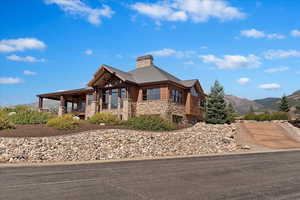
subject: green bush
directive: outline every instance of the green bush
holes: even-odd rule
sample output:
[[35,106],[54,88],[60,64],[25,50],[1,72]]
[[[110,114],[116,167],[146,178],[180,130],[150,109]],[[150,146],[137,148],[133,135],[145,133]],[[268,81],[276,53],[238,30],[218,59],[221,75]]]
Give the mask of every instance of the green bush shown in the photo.
[[61,130],[70,130],[77,129],[79,126],[79,120],[77,120],[73,118],[75,116],[68,114],[61,116],[50,119],[47,123],[47,126],[50,127],[55,128]]
[[90,118],[89,122],[94,124],[98,124],[98,125],[102,123],[105,123],[107,125],[114,125],[119,123],[119,121],[116,115],[110,114],[112,113],[99,112],[97,113]]
[[275,112],[277,113],[273,113],[272,116],[272,120],[288,120],[289,118],[288,114],[284,112]]
[[141,116],[131,118],[128,120],[122,123],[124,125],[130,128],[132,128],[138,130],[158,131],[168,131],[176,129],[176,125],[173,123],[158,116],[141,115]]
[[15,125],[7,120],[7,119],[4,118],[0,118],[0,130],[13,129],[15,129]]
[[252,113],[245,115],[244,120],[248,120],[263,121],[280,120],[288,120],[288,114],[283,112],[274,112],[276,113],[272,113],[256,114]]
[[8,115],[8,120],[13,123],[16,124],[43,124],[48,123],[46,122],[54,116],[49,113],[41,112],[35,110],[25,109],[26,110],[21,110],[16,112],[16,114],[9,116]]

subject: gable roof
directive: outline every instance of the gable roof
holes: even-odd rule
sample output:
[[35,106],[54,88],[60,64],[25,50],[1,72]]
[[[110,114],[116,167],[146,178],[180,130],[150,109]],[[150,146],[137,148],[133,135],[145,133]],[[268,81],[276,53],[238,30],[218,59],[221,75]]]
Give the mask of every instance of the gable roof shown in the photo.
[[92,87],[92,83],[96,81],[97,77],[98,74],[105,69],[111,73],[115,74],[118,77],[122,80],[126,82],[127,81],[138,84],[143,84],[157,82],[170,81],[180,85],[188,88],[192,87],[196,84],[198,80],[197,79],[189,80],[182,80],[154,65],[152,65],[145,67],[137,68],[131,71],[127,72],[122,71],[113,67],[106,65],[102,65],[102,67],[94,74],[94,78],[90,81],[88,85]]

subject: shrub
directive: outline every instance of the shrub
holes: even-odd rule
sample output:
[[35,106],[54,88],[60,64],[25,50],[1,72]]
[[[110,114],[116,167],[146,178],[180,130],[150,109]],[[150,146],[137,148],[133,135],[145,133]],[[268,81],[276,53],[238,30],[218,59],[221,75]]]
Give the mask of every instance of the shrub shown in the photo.
[[288,114],[283,112],[274,112],[276,113],[272,113],[256,114],[252,113],[245,115],[244,119],[247,120],[263,121],[280,120],[288,120]]
[[168,131],[176,129],[176,128],[175,124],[158,116],[152,116],[142,115],[140,116],[131,118],[128,120],[122,123],[122,124],[131,128],[139,130],[158,131]]
[[272,116],[272,120],[288,120],[289,118],[287,113],[283,112],[275,112],[277,113],[273,113]]
[[9,116],[8,115],[8,120],[13,123],[16,124],[43,124],[47,123],[48,120],[53,117],[51,114],[43,112],[39,112],[35,110],[32,110],[29,109],[25,110],[17,111],[16,114]]
[[77,129],[79,126],[79,120],[77,120],[73,118],[75,116],[68,114],[61,116],[50,119],[47,123],[47,126],[50,127],[55,128],[61,130],[70,130]]
[[8,119],[2,118],[0,118],[0,130],[11,129],[15,129],[15,125],[7,120]]
[[110,113],[101,112],[97,113],[90,118],[89,122],[94,124],[98,124],[98,125],[102,123],[105,123],[107,125],[113,125],[118,124],[119,121],[116,115],[111,114],[111,113]]

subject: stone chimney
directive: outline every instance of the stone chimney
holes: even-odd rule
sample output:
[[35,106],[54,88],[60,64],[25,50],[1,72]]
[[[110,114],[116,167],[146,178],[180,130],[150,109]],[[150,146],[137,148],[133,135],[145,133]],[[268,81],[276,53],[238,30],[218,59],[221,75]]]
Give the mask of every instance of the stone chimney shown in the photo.
[[136,63],[136,67],[138,68],[147,67],[153,65],[153,56],[151,55],[143,55],[145,56],[141,56],[137,57]]

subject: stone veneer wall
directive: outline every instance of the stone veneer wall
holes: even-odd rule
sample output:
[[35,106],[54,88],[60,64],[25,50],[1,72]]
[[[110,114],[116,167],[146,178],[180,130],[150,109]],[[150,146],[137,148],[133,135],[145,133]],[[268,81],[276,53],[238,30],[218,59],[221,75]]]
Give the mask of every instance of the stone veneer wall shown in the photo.
[[[181,104],[177,104],[169,101],[167,100],[155,100],[153,101],[144,101],[130,102],[128,106],[130,107],[131,111],[130,110],[126,111],[124,108],[118,109],[112,109],[110,110],[106,109],[101,111],[104,112],[108,112],[118,116],[123,114],[123,119],[125,120],[128,118],[125,116],[131,117],[141,115],[159,115],[164,118],[170,120],[172,120],[172,115],[176,115],[184,117],[183,118],[184,122],[187,122],[187,118],[185,114],[185,105]],[[94,113],[92,106],[93,104],[89,105],[86,105],[86,117],[87,119],[91,117]],[[126,103],[123,105],[126,106]]]
[[154,101],[138,101],[136,104],[136,111],[135,115],[159,115],[162,117],[166,119],[172,120],[172,115],[175,115],[182,116],[184,120],[186,120],[185,113],[185,105],[179,104],[174,103],[167,100],[156,100]]

